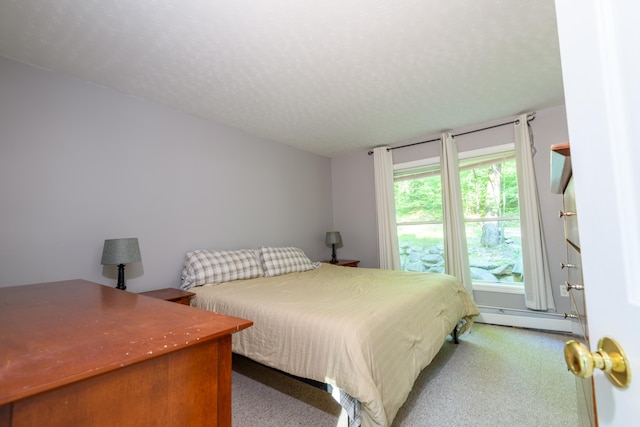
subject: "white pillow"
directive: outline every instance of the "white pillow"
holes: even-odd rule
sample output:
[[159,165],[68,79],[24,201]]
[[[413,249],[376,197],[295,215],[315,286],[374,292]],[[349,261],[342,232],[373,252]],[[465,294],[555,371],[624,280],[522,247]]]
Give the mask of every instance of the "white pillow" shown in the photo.
[[268,247],[260,246],[259,251],[260,257],[264,271],[264,276],[271,277],[294,272],[301,272],[311,270],[320,267],[321,262],[312,263],[302,250],[294,247]]
[[237,280],[257,278],[264,275],[262,268],[255,255],[254,250],[246,250],[241,250],[230,251],[214,250],[195,250],[187,253],[182,273],[182,277],[181,289],[186,290],[194,286],[201,286],[205,284],[222,283]]

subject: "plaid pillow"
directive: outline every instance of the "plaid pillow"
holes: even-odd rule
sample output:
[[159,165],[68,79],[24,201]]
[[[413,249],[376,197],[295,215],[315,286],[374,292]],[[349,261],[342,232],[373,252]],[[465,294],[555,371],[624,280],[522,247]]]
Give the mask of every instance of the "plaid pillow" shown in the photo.
[[260,246],[259,253],[264,270],[264,276],[271,277],[294,272],[301,272],[311,270],[320,267],[321,262],[312,263],[302,250],[294,247],[268,247]]
[[262,268],[255,255],[254,250],[238,250],[232,251],[210,250],[195,250],[187,253],[182,273],[182,282],[180,287],[185,290],[195,286],[201,286],[205,284],[222,283],[237,280],[257,278],[264,275]]

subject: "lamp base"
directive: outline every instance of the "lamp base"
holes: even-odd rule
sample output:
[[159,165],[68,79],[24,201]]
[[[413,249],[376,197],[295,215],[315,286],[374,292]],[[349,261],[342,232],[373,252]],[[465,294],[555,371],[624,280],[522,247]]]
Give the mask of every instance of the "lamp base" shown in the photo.
[[126,287],[124,277],[124,271],[125,265],[123,264],[119,264],[118,267],[118,279],[116,289],[126,290]]
[[337,264],[338,262],[338,261],[336,257],[335,244],[332,244],[332,257],[330,261],[331,264]]

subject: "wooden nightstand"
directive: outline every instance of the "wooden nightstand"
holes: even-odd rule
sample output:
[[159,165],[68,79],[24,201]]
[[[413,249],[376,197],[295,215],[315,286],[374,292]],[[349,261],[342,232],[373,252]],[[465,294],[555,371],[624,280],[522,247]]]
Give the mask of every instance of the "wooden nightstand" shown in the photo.
[[[332,265],[350,267],[357,267],[359,262],[361,262],[358,260],[337,260],[339,261],[335,264]],[[328,260],[324,262],[331,263]]]
[[193,296],[195,296],[195,293],[186,291],[180,289],[174,288],[162,288],[164,289],[152,290],[154,291],[141,292],[140,295],[144,295],[160,299],[167,301],[179,303],[185,305],[190,305],[190,301]]

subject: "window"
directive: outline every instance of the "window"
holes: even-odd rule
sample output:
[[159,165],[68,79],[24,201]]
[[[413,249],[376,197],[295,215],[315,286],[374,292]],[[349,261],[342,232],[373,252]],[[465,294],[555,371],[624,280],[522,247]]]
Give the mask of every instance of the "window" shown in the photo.
[[416,168],[408,167],[403,170],[394,172],[394,187],[399,248],[402,271],[415,271],[444,272],[444,241],[441,180],[439,158],[431,159],[427,164]]
[[[503,289],[514,284],[520,292],[522,288],[522,271],[521,240],[515,153],[513,144],[487,149],[460,153],[460,179],[469,261],[474,288],[478,289],[483,285],[500,285]],[[442,196],[439,157],[416,163],[397,165],[394,173],[396,213],[401,264],[404,271],[444,272],[444,248],[442,210]]]

